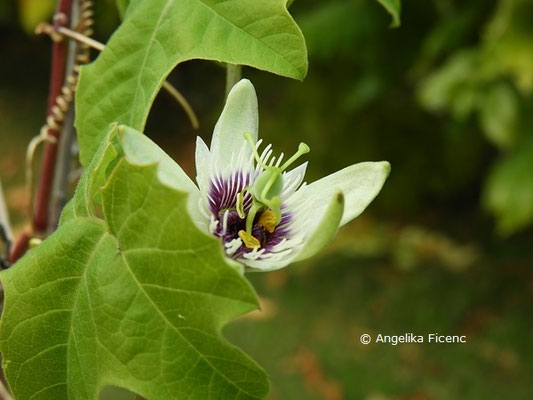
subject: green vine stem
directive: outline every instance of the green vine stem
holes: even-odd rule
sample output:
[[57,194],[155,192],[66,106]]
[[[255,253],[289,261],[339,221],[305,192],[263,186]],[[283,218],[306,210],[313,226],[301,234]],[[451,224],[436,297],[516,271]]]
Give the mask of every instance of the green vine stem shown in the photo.
[[241,79],[242,73],[242,67],[241,65],[231,64],[226,64],[226,87],[225,91],[227,96],[234,85]]

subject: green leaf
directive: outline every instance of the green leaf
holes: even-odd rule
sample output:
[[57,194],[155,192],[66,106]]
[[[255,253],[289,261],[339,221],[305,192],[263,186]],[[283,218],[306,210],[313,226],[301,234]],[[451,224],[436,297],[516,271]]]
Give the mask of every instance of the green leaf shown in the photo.
[[128,12],[142,2],[144,0],[115,0],[118,12],[121,19],[123,20],[126,16]]
[[288,77],[303,79],[307,71],[307,55],[302,33],[286,9],[286,0],[257,1],[241,0],[230,1],[220,0],[151,0],[136,2],[135,6],[129,4],[124,22],[113,36],[107,46],[94,63],[82,69],[76,97],[76,124],[80,146],[80,158],[84,167],[88,164],[103,138],[103,133],[110,123],[119,122],[140,130],[144,127],[150,107],[165,78],[178,63],[193,59],[206,59],[250,66]]
[[400,25],[400,20],[401,4],[400,0],[377,0],[389,13],[392,17],[392,20],[391,27],[399,27]]
[[477,50],[463,50],[454,54],[442,67],[431,74],[423,80],[418,90],[418,96],[419,100],[424,107],[432,111],[440,111],[446,109],[450,109],[454,117],[461,120],[477,110],[479,98],[481,94],[481,90],[491,72],[484,69],[491,69],[483,65],[483,59]]
[[304,14],[299,16],[298,21],[306,39],[309,51],[313,56],[322,58],[328,62],[339,54],[343,53],[345,54],[353,51],[354,46],[358,46],[357,39],[363,35],[362,31],[365,29],[362,20],[367,20],[368,16],[364,8],[364,4],[360,2],[338,0],[336,1],[321,2],[318,7],[314,7],[309,11]]
[[487,27],[484,35],[485,46],[492,50],[491,58],[498,62],[505,71],[506,75],[511,75],[514,79],[515,83],[519,90],[526,94],[531,94],[533,91],[533,72],[531,68],[533,61],[533,46],[531,17],[533,10],[533,3],[529,0],[500,0],[495,10],[494,15]]
[[486,136],[492,143],[501,148],[506,149],[512,148],[517,138],[518,123],[520,107],[519,100],[516,93],[509,85],[504,82],[500,82],[489,88],[485,94],[480,100],[480,122]]
[[120,17],[123,19],[126,13],[126,10],[130,2],[130,0],[116,0],[116,4]]
[[[186,194],[162,183],[159,176],[171,167],[161,158],[162,151],[152,143],[150,149],[146,148],[147,137],[128,129],[115,127],[107,137],[83,179],[58,230],[10,269],[0,274],[6,297],[0,328],[0,343],[6,376],[16,400],[35,399],[96,399],[102,388],[109,385],[127,388],[151,400],[186,399],[262,399],[268,391],[268,382],[264,372],[246,355],[225,341],[219,332],[229,320],[258,307],[254,291],[238,269],[228,263],[218,240],[199,231],[188,216]],[[127,148],[134,149],[136,138],[158,163],[139,165]]]
[[496,216],[499,231],[505,235],[521,230],[533,222],[533,186],[530,179],[533,174],[533,138],[530,137],[519,144],[515,151],[496,164],[489,177],[486,185],[483,199],[485,207]]

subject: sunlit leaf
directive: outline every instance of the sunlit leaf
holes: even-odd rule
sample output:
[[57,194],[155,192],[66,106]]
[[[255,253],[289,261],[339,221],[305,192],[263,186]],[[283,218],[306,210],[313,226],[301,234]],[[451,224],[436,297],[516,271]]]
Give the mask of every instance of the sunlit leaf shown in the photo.
[[494,16],[488,25],[485,37],[486,45],[494,51],[493,57],[497,59],[508,73],[513,76],[517,85],[523,92],[530,93],[533,91],[533,71],[531,67],[533,63],[533,25],[531,22],[531,16],[533,12],[533,3],[528,0],[501,0],[495,11]]
[[87,165],[103,138],[103,133],[108,125],[113,122],[123,123],[139,130],[143,129],[151,105],[164,79],[178,63],[193,59],[207,59],[250,66],[288,77],[303,79],[307,71],[307,58],[304,40],[298,27],[287,11],[285,0],[259,1],[238,0],[229,2],[222,0],[150,0],[130,5],[124,21],[96,61],[82,70],[76,100],[76,122],[80,146],[80,158],[83,165]]
[[433,111],[439,111],[450,108],[456,117],[461,118],[473,111],[476,105],[476,97],[479,89],[478,78],[473,78],[473,74],[479,64],[479,54],[475,51],[464,51],[456,53],[446,64],[426,78],[419,87],[418,94],[419,99],[423,106]]
[[119,14],[121,17],[122,18],[125,16],[126,10],[130,1],[131,0],[116,0],[116,3]]
[[400,25],[400,20],[401,4],[400,0],[377,0],[389,13],[392,17],[392,20],[391,27],[399,27]]
[[264,372],[250,359],[221,336],[221,329],[230,320],[257,307],[256,295],[240,271],[226,261],[219,241],[199,231],[192,222],[187,211],[187,194],[162,183],[159,170],[178,168],[167,163],[139,165],[131,153],[140,146],[151,159],[160,159],[162,152],[139,133],[126,128],[115,128],[103,144],[87,172],[57,231],[10,269],[0,274],[6,297],[0,328],[0,343],[6,377],[17,400],[36,399],[70,399],[75,400],[96,399],[100,390],[109,385],[126,388],[149,399],[262,399],[269,390]]
[[496,216],[498,227],[501,233],[508,234],[518,231],[533,222],[533,187],[531,178],[533,174],[533,139],[529,138],[516,146],[516,150],[497,163],[489,176],[484,195],[484,203],[487,209]]
[[502,148],[511,148],[515,141],[517,136],[517,131],[518,115],[520,107],[516,93],[510,86],[505,83],[500,83],[494,85],[488,89],[484,96],[480,98],[480,123],[488,139],[494,144]]

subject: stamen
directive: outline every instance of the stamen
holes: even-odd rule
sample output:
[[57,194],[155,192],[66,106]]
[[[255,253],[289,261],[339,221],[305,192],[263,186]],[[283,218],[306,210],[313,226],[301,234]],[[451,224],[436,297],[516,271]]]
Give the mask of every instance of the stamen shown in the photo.
[[237,194],[236,205],[236,210],[239,217],[239,218],[243,219],[245,218],[244,209],[244,194],[243,196],[244,190]]
[[259,240],[250,234],[244,231],[245,230],[240,230],[238,233],[239,237],[240,237],[247,248],[253,249],[257,249],[261,247]]
[[261,214],[257,223],[258,226],[261,227],[266,230],[270,233],[273,233],[276,227],[276,217],[273,211],[269,209],[265,210]]

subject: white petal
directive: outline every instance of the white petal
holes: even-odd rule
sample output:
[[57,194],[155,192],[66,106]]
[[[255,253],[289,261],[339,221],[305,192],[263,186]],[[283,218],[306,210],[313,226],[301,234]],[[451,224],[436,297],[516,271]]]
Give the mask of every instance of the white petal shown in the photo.
[[[294,262],[303,260],[311,257],[321,250],[335,235],[340,225],[340,222],[343,215],[344,205],[344,195],[340,192],[336,192],[331,198],[326,209],[319,222],[310,234],[305,235],[305,239],[301,245],[296,246],[283,257],[271,260],[270,259],[242,260],[247,266],[257,270],[266,271],[276,270],[284,267]],[[299,227],[306,230],[307,226],[304,221],[299,221],[305,223]],[[298,236],[302,233],[296,233]]]
[[363,162],[345,168],[308,185],[296,194],[301,201],[304,199],[311,202],[310,207],[310,212],[307,216],[309,229],[318,225],[327,209],[334,194],[338,192],[342,192],[345,198],[345,205],[343,214],[340,225],[344,225],[361,214],[364,210],[378,194],[390,172],[390,164],[387,162]]
[[294,192],[300,186],[304,179],[308,162],[305,162],[297,167],[283,174],[283,189],[282,198]]
[[292,257],[287,258],[281,261],[275,261],[275,262],[267,260],[239,260],[249,267],[254,269],[249,271],[253,273],[253,270],[265,272],[277,270],[282,268],[288,265],[292,262]]
[[120,126],[119,135],[126,159],[131,162],[137,165],[143,165],[158,164],[158,177],[163,184],[178,190],[188,193],[188,207],[192,220],[200,227],[205,229],[205,218],[200,212],[198,206],[198,201],[200,197],[199,189],[175,161],[171,158],[158,146],[146,136],[126,126]]
[[[226,170],[232,159],[232,154],[235,160],[245,141],[243,135],[247,132],[251,133],[254,141],[257,142],[258,128],[258,107],[256,93],[254,87],[250,81],[246,79],[241,79],[232,89],[228,95],[224,109],[215,127],[210,148],[212,157],[220,170]],[[251,149],[246,149],[246,158],[251,154]]]
[[330,203],[322,217],[320,222],[312,233],[306,237],[304,245],[300,248],[295,256],[293,261],[298,261],[309,258],[319,252],[324,246],[330,242],[337,232],[344,212],[344,196],[342,192],[338,192],[331,198]]
[[[390,171],[390,164],[386,162],[364,162],[348,167],[300,189],[294,195],[290,196],[287,202],[288,207],[293,210],[295,219],[291,227],[295,235],[305,234],[305,241],[285,257],[277,260],[260,259],[254,260],[242,260],[247,266],[257,270],[270,271],[282,268],[293,262],[302,260],[310,257],[316,253],[333,238],[338,228],[358,216],[368,205],[380,191]],[[301,171],[296,171],[301,166],[294,170],[295,175]]]
[[195,156],[196,178],[199,187],[201,192],[206,193],[209,188],[210,174],[209,176],[211,155],[207,146],[203,140],[198,136],[196,142]]

